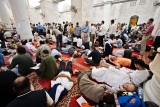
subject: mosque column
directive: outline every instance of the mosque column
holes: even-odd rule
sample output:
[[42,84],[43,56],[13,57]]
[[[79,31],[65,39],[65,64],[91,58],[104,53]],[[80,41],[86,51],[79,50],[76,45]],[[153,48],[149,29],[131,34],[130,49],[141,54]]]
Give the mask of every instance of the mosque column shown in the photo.
[[160,31],[160,6],[158,7],[157,7],[154,18],[154,22],[153,22],[155,25],[154,29],[152,33],[153,36],[154,34],[154,37],[159,29]]
[[76,22],[79,22],[80,27],[82,24],[82,0],[71,0],[71,8],[76,7],[74,8],[78,11],[76,12],[75,10],[74,12],[72,8],[71,10],[71,21],[75,26]]
[[58,1],[56,0],[40,0],[40,5],[42,13],[43,21],[45,23],[53,23],[51,22],[59,23],[59,16],[58,5]]
[[16,29],[22,40],[28,40],[33,38],[33,36],[31,30],[30,23],[28,17],[27,11],[26,9],[25,0],[8,0],[10,6],[12,11],[13,15],[15,21]]
[[7,28],[11,28],[11,21],[10,21],[8,13],[6,9],[4,0],[0,0],[0,17],[3,24],[6,25]]

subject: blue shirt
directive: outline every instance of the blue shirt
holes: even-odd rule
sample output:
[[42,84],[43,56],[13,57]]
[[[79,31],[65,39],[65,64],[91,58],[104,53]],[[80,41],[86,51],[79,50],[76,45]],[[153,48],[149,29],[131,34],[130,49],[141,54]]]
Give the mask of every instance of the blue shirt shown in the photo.
[[5,63],[1,49],[0,47],[0,66],[4,66],[5,64]]
[[39,25],[36,27],[38,30],[43,29],[43,26],[41,25]]
[[[82,28],[82,32],[89,33],[89,26],[83,25]],[[84,28],[85,27],[87,28]]]

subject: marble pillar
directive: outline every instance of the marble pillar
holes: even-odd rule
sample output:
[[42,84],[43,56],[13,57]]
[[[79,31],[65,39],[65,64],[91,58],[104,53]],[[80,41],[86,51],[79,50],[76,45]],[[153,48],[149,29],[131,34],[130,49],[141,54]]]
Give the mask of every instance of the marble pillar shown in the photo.
[[154,22],[155,26],[154,29],[152,33],[152,34],[154,37],[159,29],[160,31],[160,6],[158,7],[157,8],[155,12],[154,20],[153,24]]
[[71,12],[71,21],[75,26],[78,21],[80,26],[82,26],[83,22],[82,24],[82,0],[71,0],[71,5],[74,6],[77,10],[77,12],[76,13],[72,11]]
[[150,69],[153,73],[153,75],[152,79],[146,82],[143,87],[144,93],[144,101],[150,101],[156,103],[158,105],[160,105],[160,65],[159,67],[160,63],[160,49],[159,47],[157,50],[159,53],[157,53],[155,58],[154,59],[149,65]]
[[20,33],[21,40],[28,40],[33,38],[33,36],[31,30],[30,23],[28,17],[27,11],[26,9],[25,0],[8,0],[10,6],[12,11],[15,22],[17,32],[18,32],[19,35]]
[[60,16],[58,9],[58,2],[54,1],[54,2],[51,0],[40,0],[40,5],[42,13],[43,23],[53,23],[51,22],[59,23],[59,16],[60,18],[59,14]]
[[9,18],[9,16],[4,3],[5,3],[4,0],[0,0],[0,18],[2,22],[7,28],[11,28],[11,22]]

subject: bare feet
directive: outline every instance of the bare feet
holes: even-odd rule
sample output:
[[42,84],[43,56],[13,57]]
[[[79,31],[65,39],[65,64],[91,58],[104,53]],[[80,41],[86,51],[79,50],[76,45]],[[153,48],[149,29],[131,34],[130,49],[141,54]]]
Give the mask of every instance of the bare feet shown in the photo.
[[79,71],[75,69],[74,71],[73,69],[73,74],[75,74],[79,72]]

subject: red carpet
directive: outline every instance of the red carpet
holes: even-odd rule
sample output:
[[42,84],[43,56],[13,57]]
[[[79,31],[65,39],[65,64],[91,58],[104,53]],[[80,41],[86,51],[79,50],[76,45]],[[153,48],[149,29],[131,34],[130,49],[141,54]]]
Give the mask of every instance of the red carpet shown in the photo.
[[[57,106],[60,107],[79,107],[78,102],[77,104],[76,99],[80,97],[83,94],[81,94],[77,84],[75,84],[73,88],[69,91],[67,95],[63,96],[60,100]],[[35,89],[35,90],[39,90],[44,88],[49,89],[51,84],[51,80],[49,79],[40,79],[35,72],[33,72],[27,76],[29,78],[33,85]],[[74,58],[72,62],[73,62],[72,69],[73,70],[78,69],[76,70],[83,71],[89,71],[89,67],[92,66],[84,63],[85,62],[83,58]],[[148,64],[150,62],[147,57],[149,55],[147,54],[141,58],[138,54],[139,53],[133,52],[132,56],[136,56],[138,58],[142,59]],[[62,54],[62,56],[65,60],[69,60],[71,57],[71,56],[66,54]],[[7,62],[9,58],[4,58],[7,65],[10,63]],[[87,99],[86,99],[89,103],[89,104],[93,105],[93,102],[92,102]],[[113,53],[118,50],[119,50],[118,48],[114,48]],[[75,75],[73,75],[72,78],[77,79],[77,76]],[[55,48],[55,44],[54,44],[49,47],[54,48]],[[59,66],[59,61],[57,61],[57,66]],[[101,62],[102,64],[102,61]]]

